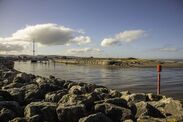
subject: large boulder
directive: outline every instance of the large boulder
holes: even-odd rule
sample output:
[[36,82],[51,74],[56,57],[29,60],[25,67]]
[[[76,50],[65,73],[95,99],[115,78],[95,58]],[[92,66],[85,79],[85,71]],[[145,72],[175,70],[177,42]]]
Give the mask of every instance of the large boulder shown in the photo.
[[131,111],[131,110],[121,107],[108,103],[104,103],[100,104],[96,104],[95,107],[95,111],[97,112],[101,112],[105,114],[112,120],[116,122],[124,121],[124,120],[133,118]]
[[121,97],[121,93],[119,91],[115,90],[110,90],[109,95],[110,93],[111,97],[115,97],[113,98],[117,97]]
[[11,95],[13,98],[13,100],[17,102],[22,105],[24,102],[24,91],[18,88],[10,88],[12,89],[7,89],[7,90]]
[[33,102],[29,104],[25,107],[24,112],[25,117],[30,118],[36,115],[39,115],[41,119],[41,121],[53,122],[57,122],[58,120],[57,121],[56,109],[57,105],[55,103],[47,102]]
[[13,99],[12,95],[10,95],[10,93],[6,91],[0,90],[0,101],[12,101]]
[[146,94],[142,93],[132,93],[134,94],[126,95],[122,95],[122,97],[120,97],[128,101],[129,102],[136,102],[134,103],[142,101],[147,101],[147,97]]
[[17,117],[12,120],[8,122],[29,122],[25,119],[27,118],[19,117]]
[[177,100],[173,100],[172,98],[165,98],[167,99],[163,99],[157,102],[152,102],[148,103],[150,104],[158,109],[163,113],[165,114],[167,118],[173,119],[177,121],[183,121],[183,103],[182,105],[181,101]]
[[72,86],[69,90],[69,93],[72,94],[85,94],[86,92],[86,91],[85,87],[77,85]]
[[141,101],[142,102],[139,102],[135,104],[136,106],[136,113],[135,117],[138,118],[142,118],[148,116],[156,118],[164,118],[166,117],[162,114],[164,113],[162,113],[157,109],[151,105],[145,102]]
[[13,81],[14,82],[23,83],[27,83],[32,81],[35,77],[34,75],[30,74],[22,73],[18,73]]
[[59,105],[56,111],[57,111],[57,115],[60,122],[78,122],[79,118],[81,118],[87,115],[86,114],[85,106],[81,104],[80,105],[76,105],[70,106]]
[[99,113],[88,115],[90,116],[84,117],[79,119],[79,122],[113,122],[111,119],[104,114],[100,112]]
[[19,88],[25,85],[22,83],[14,82],[3,86],[2,88],[3,90],[8,89],[15,88]]
[[9,70],[10,71],[4,71],[3,74],[2,79],[5,79],[9,82],[4,82],[7,84],[12,82],[17,73],[17,72]]
[[14,101],[0,101],[0,105],[1,115],[1,119],[6,118],[4,119],[8,118],[12,118],[20,116],[23,116],[23,112],[22,109],[18,103]]
[[60,90],[47,93],[45,96],[45,101],[50,102],[59,102],[59,101],[63,96],[67,94],[67,90],[65,88],[64,90]]
[[39,90],[38,85],[31,83],[33,84],[24,85],[26,86],[21,87],[21,90],[23,90],[25,94],[24,98],[25,102],[26,103],[35,102],[36,101],[40,101],[42,97]]
[[157,95],[152,93],[148,93],[147,95],[148,99],[148,101],[158,101],[164,98],[165,98],[165,97],[161,95]]
[[108,103],[114,104],[114,105],[126,108],[128,108],[128,103],[125,99],[119,98],[111,98],[109,99],[105,99],[105,102]]
[[0,111],[0,122],[9,122],[7,121],[14,119],[12,118],[16,117],[16,113],[9,109],[5,108],[1,108]]

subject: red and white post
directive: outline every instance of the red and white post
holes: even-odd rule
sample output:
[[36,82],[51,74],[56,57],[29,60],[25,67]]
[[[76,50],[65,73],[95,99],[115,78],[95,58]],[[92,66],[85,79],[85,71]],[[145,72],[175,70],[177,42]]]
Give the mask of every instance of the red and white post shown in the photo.
[[157,71],[158,75],[157,80],[157,95],[159,95],[160,94],[161,84],[160,85],[161,80],[161,76],[160,72],[162,71],[162,67],[159,63],[157,66]]

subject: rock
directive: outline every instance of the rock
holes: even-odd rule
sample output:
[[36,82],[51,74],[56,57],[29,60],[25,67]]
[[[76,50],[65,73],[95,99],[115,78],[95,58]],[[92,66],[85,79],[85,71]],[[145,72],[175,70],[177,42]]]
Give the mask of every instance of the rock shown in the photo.
[[33,102],[29,104],[25,107],[24,113],[25,117],[30,118],[36,115],[39,115],[41,120],[41,121],[54,122],[59,121],[57,120],[56,109],[57,105],[55,103],[47,102]]
[[18,88],[10,88],[12,89],[7,89],[7,90],[11,95],[12,96],[14,101],[18,102],[19,104],[23,104],[24,102],[24,91]]
[[53,91],[62,90],[62,87],[55,85],[51,83],[46,83],[39,85],[39,86],[38,90],[40,94],[40,98],[44,98],[45,97],[45,93],[46,94]]
[[85,94],[86,93],[86,89],[84,87],[77,85],[72,86],[69,90],[69,93],[72,94]]
[[35,84],[29,84],[27,85],[26,85],[22,87],[21,86],[21,90],[23,90],[25,94],[24,99],[26,104],[27,104],[31,102],[39,101],[43,98],[42,97],[39,90],[37,85]]
[[97,86],[96,85],[91,83],[87,83],[79,82],[78,85],[83,87],[86,91],[88,93],[90,93],[94,91]]
[[133,118],[133,117],[130,110],[125,108],[120,107],[112,104],[107,103],[104,103],[100,104],[96,104],[95,107],[95,111],[97,112],[101,112],[105,114],[112,120],[116,122],[124,121],[124,120]]
[[16,75],[16,72],[12,71],[8,70],[10,71],[3,72],[3,77],[1,78],[8,80],[6,81],[10,81],[7,83],[11,83]]
[[121,93],[116,90],[110,90],[109,95],[111,95],[113,97],[121,97]]
[[152,93],[148,93],[147,96],[149,101],[158,101],[164,98],[162,97],[164,96],[154,94]]
[[104,87],[98,87],[100,88],[96,88],[94,91],[94,92],[101,93],[109,93],[109,89],[108,89]]
[[99,113],[88,115],[90,116],[84,117],[79,119],[79,122],[113,122],[111,119],[106,116],[104,116],[106,115],[100,112]]
[[114,105],[126,108],[128,108],[128,106],[127,101],[121,98],[111,98],[109,99],[105,99],[105,102],[108,103],[114,104]]
[[143,101],[147,101],[147,96],[143,93],[135,93],[137,94],[124,95],[120,98],[122,98],[128,101],[128,102],[132,102],[131,101],[136,103],[137,102]]
[[14,119],[12,118],[16,117],[16,115],[12,110],[4,108],[1,108],[0,113],[0,122],[9,122],[7,121]]
[[170,121],[172,120],[169,121],[168,119],[164,119],[156,118],[147,117],[145,118],[139,118],[138,117],[137,122],[178,122],[176,121]]
[[0,101],[0,108],[5,108],[10,110],[14,112],[15,114],[15,116],[22,116],[23,112],[22,113],[22,109],[18,103],[14,101]]
[[67,94],[62,97],[58,103],[61,104],[67,105],[71,105],[84,104],[86,108],[87,111],[89,112],[94,110],[94,105],[95,101],[101,100],[100,96],[98,96],[99,94],[94,92],[94,93],[85,94],[83,95]]
[[55,78],[55,76],[51,75],[50,74],[49,79],[50,79],[54,80]]
[[137,118],[141,118],[145,116],[148,116],[156,118],[165,118],[165,116],[157,109],[151,105],[147,103],[142,101],[143,102],[139,102],[135,104],[136,106],[136,113],[135,117]]
[[0,90],[0,101],[12,101],[13,99],[12,95],[10,95],[10,93],[6,91]]
[[131,119],[126,119],[128,120],[122,121],[125,122],[135,122]]
[[11,83],[2,87],[3,90],[13,88],[19,88],[23,86],[24,86],[24,84],[15,82]]
[[28,121],[24,118],[18,117],[17,117],[12,120],[8,122],[26,122]]
[[128,91],[124,91],[120,92],[121,94],[121,96],[126,96],[132,94]]
[[40,122],[41,120],[40,116],[39,115],[35,115],[33,116],[29,118],[28,117],[28,122]]
[[67,94],[67,90],[60,90],[56,91],[50,92],[45,95],[45,101],[50,102],[59,102],[59,101],[63,96]]
[[165,103],[164,110],[165,113],[168,114],[180,121],[180,120],[183,121],[183,106],[180,101],[176,100],[171,99],[173,98],[167,98],[169,99],[165,99],[159,102],[164,102]]
[[86,112],[85,110],[85,106],[84,105],[80,105],[68,106],[59,105],[56,111],[57,111],[57,115],[60,122],[78,122],[79,118],[84,117]]
[[30,74],[23,73],[19,73],[19,75],[18,73],[13,81],[14,82],[23,83],[27,83],[32,81],[35,77],[34,75]]

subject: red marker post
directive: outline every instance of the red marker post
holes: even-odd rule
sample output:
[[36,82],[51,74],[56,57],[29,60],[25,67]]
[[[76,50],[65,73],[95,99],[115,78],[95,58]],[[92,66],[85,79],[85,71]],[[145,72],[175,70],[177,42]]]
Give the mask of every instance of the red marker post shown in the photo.
[[161,76],[160,72],[162,71],[162,67],[159,63],[157,66],[158,77],[157,78],[157,95],[161,94],[160,93],[160,86]]

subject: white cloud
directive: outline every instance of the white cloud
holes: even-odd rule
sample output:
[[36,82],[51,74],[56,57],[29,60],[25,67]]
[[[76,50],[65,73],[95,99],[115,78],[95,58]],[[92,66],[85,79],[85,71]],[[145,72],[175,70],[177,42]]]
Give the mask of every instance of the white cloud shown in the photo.
[[[90,43],[91,41],[90,37],[84,35],[82,31],[82,33],[79,31],[69,28],[55,24],[49,23],[47,24],[39,24],[30,26],[26,26],[25,28],[18,30],[9,37],[0,37],[0,43],[3,44],[10,44],[10,46],[19,44],[19,46],[25,47],[25,45],[30,45],[30,42],[31,44],[33,40],[40,45],[62,45],[74,43],[74,44],[78,44],[78,45]],[[20,49],[22,49],[21,47]]]
[[101,46],[108,46],[115,45],[119,45],[123,42],[130,42],[134,41],[138,39],[144,35],[145,31],[141,30],[131,30],[127,31],[121,32],[117,34],[113,37],[111,38],[107,38],[103,39],[102,43],[101,41]]
[[87,36],[78,36],[76,37],[69,42],[72,43],[77,43],[79,45],[86,44],[91,42],[91,38]]
[[159,48],[159,51],[166,52],[174,52],[178,51],[178,49],[173,47],[167,47],[163,48]]
[[0,43],[0,53],[12,52],[21,51],[24,49],[22,45],[14,44],[4,44]]
[[76,54],[87,53],[96,53],[101,52],[101,49],[97,48],[77,48],[73,49],[69,49],[68,52],[69,53],[74,54],[78,53]]

